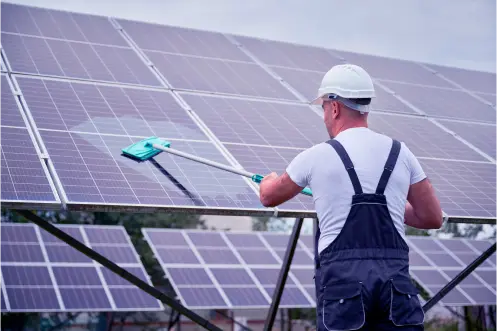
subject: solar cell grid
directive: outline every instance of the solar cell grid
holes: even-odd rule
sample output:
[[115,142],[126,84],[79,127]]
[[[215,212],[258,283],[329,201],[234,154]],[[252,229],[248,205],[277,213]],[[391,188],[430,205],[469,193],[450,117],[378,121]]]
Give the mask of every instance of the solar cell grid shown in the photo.
[[342,63],[340,59],[334,56],[325,49],[309,46],[299,45],[281,42],[246,37],[236,36],[235,38],[242,46],[267,65],[295,68],[326,72],[334,65]]
[[496,158],[496,125],[484,125],[476,124],[465,122],[459,122],[443,120],[438,121],[444,126],[462,138],[466,141],[470,143],[494,159]]
[[496,97],[496,95],[494,94],[480,93],[476,93],[478,96],[484,99],[492,105],[495,106],[497,102]]
[[0,116],[1,116],[1,126],[6,126],[27,127],[23,119],[19,108],[14,95],[12,92],[7,76],[1,74],[1,107],[2,111]]
[[[281,174],[285,171],[287,166],[297,154],[303,150],[278,148],[264,147],[249,146],[229,144],[224,144],[228,150],[242,166],[246,170],[254,173],[265,174],[275,172]],[[286,211],[299,210],[310,211],[314,210],[314,206],[312,197],[301,195],[299,195],[279,206],[278,209]]]
[[313,112],[309,107],[303,105],[285,104],[228,98],[205,96],[181,93],[182,97],[206,124],[213,133],[223,142],[291,147],[307,148],[319,142],[329,139],[321,117]]
[[452,67],[448,67],[436,65],[426,65],[430,68],[436,71],[444,77],[458,84],[471,91],[491,93],[495,93],[496,89],[496,77],[495,73],[476,71],[459,68]]
[[83,79],[128,84],[154,86],[158,87],[162,85],[157,78],[134,51],[128,47],[115,47],[62,40],[50,39],[6,33],[2,33],[2,44],[13,72],[17,72],[69,78]]
[[496,112],[494,108],[480,101],[461,90],[448,89],[419,86],[407,84],[388,82],[383,82],[387,87],[392,90],[401,97],[431,117],[453,119],[476,121],[496,124]]
[[[124,310],[162,310],[162,306],[157,300],[147,294],[138,294],[135,286],[117,276],[94,262],[71,247],[42,230],[37,231],[35,224],[2,224],[2,236],[10,236],[10,240],[2,243],[2,277],[10,305],[10,311],[96,311],[103,310],[107,311]],[[123,228],[96,226],[57,225],[57,227],[87,245],[88,233],[92,233],[89,237],[96,238],[101,242],[96,247],[117,248],[123,251],[131,250],[135,259],[129,262],[127,269],[136,274],[141,274],[140,278],[150,283],[128,239],[125,244],[121,244],[125,232]],[[124,307],[121,301],[126,297],[131,299],[134,295],[137,298],[135,302],[128,300]],[[106,291],[108,287],[113,294],[109,297]],[[3,249],[9,246],[15,246],[15,250]],[[119,259],[114,259],[115,263],[120,263]],[[115,254],[110,259],[120,256]],[[45,264],[40,267],[39,262]],[[60,292],[60,299],[56,296]],[[99,268],[103,277],[100,277]],[[119,233],[115,238],[112,236]],[[32,263],[37,261],[38,265]]]
[[210,92],[277,99],[292,100],[296,100],[295,96],[278,81],[256,64],[245,62],[236,62],[213,59],[181,56],[181,55],[161,53],[149,51],[145,51],[146,55],[167,80],[173,88],[187,90]]
[[397,81],[432,86],[445,87],[449,87],[453,86],[421,66],[417,63],[403,60],[382,57],[334,50],[333,52],[339,56],[343,57],[347,63],[359,65],[365,69],[372,77],[377,79]]
[[205,57],[252,62],[250,58],[247,56],[225,37],[219,33],[189,29],[127,20],[118,19],[117,21],[125,31],[142,50],[153,50],[162,52]]
[[40,8],[8,3],[1,3],[2,17],[1,31],[44,37],[54,38],[119,46],[127,46],[126,42],[106,17]]
[[478,161],[485,161],[486,159],[482,156],[425,118],[380,114],[369,114],[368,121],[372,130],[373,130],[404,142],[411,151],[418,157],[426,157]]
[[444,212],[450,216],[489,217],[495,217],[495,206],[496,202],[495,183],[495,165],[488,163],[474,163],[466,162],[420,159],[420,162],[425,172],[432,182],[439,198]]

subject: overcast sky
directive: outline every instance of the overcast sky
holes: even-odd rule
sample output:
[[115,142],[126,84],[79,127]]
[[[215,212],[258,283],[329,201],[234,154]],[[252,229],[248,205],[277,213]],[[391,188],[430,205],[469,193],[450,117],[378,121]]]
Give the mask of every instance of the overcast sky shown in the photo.
[[496,65],[496,0],[374,0],[344,0],[340,1],[320,0],[248,0],[83,0],[8,0],[11,2],[153,22],[293,42],[351,51],[494,72]]

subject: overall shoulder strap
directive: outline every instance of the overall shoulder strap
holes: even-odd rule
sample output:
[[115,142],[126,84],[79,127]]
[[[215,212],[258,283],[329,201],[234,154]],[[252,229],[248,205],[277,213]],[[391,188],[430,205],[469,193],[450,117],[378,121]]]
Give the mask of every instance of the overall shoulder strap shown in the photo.
[[391,149],[389,155],[385,164],[384,169],[379,182],[376,190],[376,194],[384,194],[385,189],[391,174],[394,169],[400,152],[401,146],[400,142],[394,139],[393,140]]
[[361,194],[363,193],[361,185],[356,172],[355,171],[354,166],[349,156],[343,146],[335,139],[332,139],[326,142],[331,145],[335,150],[341,159],[348,173],[354,189],[355,194]]

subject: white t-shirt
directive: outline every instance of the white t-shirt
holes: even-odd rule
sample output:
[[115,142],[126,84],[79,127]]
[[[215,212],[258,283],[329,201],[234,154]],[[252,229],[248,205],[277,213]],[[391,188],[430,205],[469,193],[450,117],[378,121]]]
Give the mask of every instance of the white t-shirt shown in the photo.
[[[307,186],[313,191],[313,197],[321,231],[318,247],[319,252],[329,246],[341,231],[350,210],[351,199],[354,194],[353,187],[348,174],[340,158],[332,146],[327,143],[323,142],[302,152],[294,158],[286,170],[291,179],[302,188]],[[344,147],[352,162],[362,187],[363,193],[374,193],[377,187],[392,145],[392,139],[387,136],[375,132],[367,128],[352,128],[343,131],[335,137]],[[401,148],[397,162],[388,182],[385,191],[388,207],[396,228],[402,237],[405,237],[404,219],[405,207],[409,186],[423,180],[426,176],[419,162],[405,144],[401,142]]]

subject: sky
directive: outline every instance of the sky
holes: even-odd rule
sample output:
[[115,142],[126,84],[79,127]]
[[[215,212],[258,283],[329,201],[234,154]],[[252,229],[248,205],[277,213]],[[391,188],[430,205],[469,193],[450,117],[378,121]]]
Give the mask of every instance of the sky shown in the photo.
[[496,72],[496,0],[401,0],[342,0],[338,1],[322,0],[252,0],[248,1],[222,0],[19,0],[9,0],[9,2],[109,16],[179,26],[264,38],[356,52],[492,72]]

